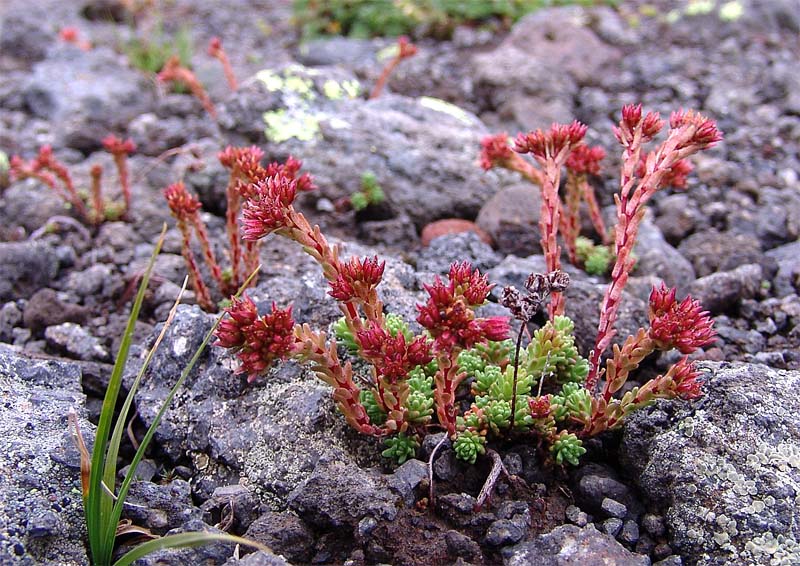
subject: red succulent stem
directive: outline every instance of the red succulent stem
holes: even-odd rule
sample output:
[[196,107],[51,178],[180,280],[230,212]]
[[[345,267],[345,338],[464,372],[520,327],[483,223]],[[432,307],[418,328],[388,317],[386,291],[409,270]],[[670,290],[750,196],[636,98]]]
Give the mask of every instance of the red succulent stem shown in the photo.
[[226,189],[226,199],[227,203],[226,216],[226,230],[229,242],[231,259],[231,286],[238,287],[240,280],[241,247],[240,240],[241,238],[239,229],[238,218],[241,206],[241,196],[236,186],[238,182],[238,177],[237,170],[235,167],[231,174],[229,182]]
[[219,60],[223,68],[223,71],[230,89],[235,92],[238,88],[238,84],[229,59],[222,45],[221,40],[217,37],[215,37],[210,40],[208,51],[211,56]]
[[209,238],[205,224],[200,218],[199,213],[195,212],[189,219],[194,229],[201,247],[205,262],[211,271],[212,277],[217,284],[220,290],[225,294],[225,287],[222,276],[221,269],[215,257]]
[[630,373],[635,370],[644,359],[656,349],[655,344],[644,329],[639,329],[637,335],[628,337],[621,348],[615,344],[612,359],[608,360],[605,373],[606,379],[603,389],[603,397],[606,402],[610,401],[613,395],[623,387]]
[[[561,211],[561,203],[557,193],[560,182],[561,168],[553,157],[548,156],[543,164],[544,170],[544,181],[542,185],[542,200],[539,223],[541,235],[541,245],[544,252],[548,273],[561,269],[560,259],[561,249],[557,242],[557,236]],[[562,293],[553,293],[548,308],[550,319],[553,320],[555,316],[563,314],[565,307]]]
[[102,167],[99,165],[93,165],[90,171],[91,179],[91,189],[93,212],[93,224],[101,224],[105,216],[105,208],[102,196]]
[[182,235],[182,254],[186,262],[191,283],[197,295],[198,304],[207,312],[216,312],[216,305],[212,302],[208,288],[205,283],[198,267],[193,253],[191,250],[190,228],[184,219],[178,217],[177,222],[177,226]]
[[166,82],[176,82],[184,85],[201,103],[204,108],[211,117],[216,119],[217,115],[214,105],[203,86],[192,71],[187,68],[182,66],[178,56],[172,56],[166,63],[161,71],[158,75],[159,80]]
[[411,57],[417,53],[418,49],[413,43],[409,42],[407,37],[401,35],[398,39],[398,52],[384,67],[369,97],[371,99],[379,97],[386,83],[394,70],[403,59]]
[[312,370],[325,382],[334,388],[333,398],[337,405],[349,424],[360,433],[376,436],[383,436],[386,432],[371,423],[366,411],[360,401],[360,390],[353,380],[352,375],[352,368],[349,362],[342,366],[339,360],[334,342],[326,342],[326,338],[324,333],[314,331],[306,324],[295,326],[295,335],[297,342],[295,349],[295,356],[313,362]]
[[606,228],[594,190],[587,180],[584,176],[580,184],[580,189],[583,199],[587,204],[591,221],[595,229],[600,236],[603,244],[607,246],[611,243],[609,234]]
[[459,373],[459,368],[456,361],[460,348],[454,347],[451,350],[437,352],[437,358],[438,369],[434,377],[434,398],[438,419],[441,425],[445,427],[450,437],[456,433],[456,418],[455,395],[456,389],[465,376],[465,372]]
[[581,188],[581,183],[585,181],[585,176],[580,174],[576,174],[568,170],[566,186],[566,192],[565,199],[566,203],[564,219],[561,229],[566,246],[570,262],[574,265],[578,265],[578,259],[576,249],[576,240],[580,234],[580,228],[579,212],[582,193]]
[[131,192],[129,178],[129,173],[127,163],[127,155],[122,153],[115,153],[113,156],[118,173],[121,188],[123,195],[124,204],[123,217],[127,216],[130,210],[131,204]]

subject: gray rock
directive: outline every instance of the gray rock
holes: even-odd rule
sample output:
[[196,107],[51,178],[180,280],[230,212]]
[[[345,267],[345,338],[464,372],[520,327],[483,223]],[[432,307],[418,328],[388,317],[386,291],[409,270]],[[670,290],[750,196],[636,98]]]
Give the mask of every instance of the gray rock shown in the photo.
[[577,9],[550,9],[538,10],[517,22],[509,36],[494,50],[476,55],[473,59],[476,87],[485,94],[489,107],[497,108],[499,113],[512,117],[517,127],[523,131],[549,126],[550,122],[569,122],[574,118],[572,100],[580,86],[595,84],[606,68],[616,63],[620,57],[619,50],[604,43],[582,22],[585,11]]
[[454,530],[445,533],[445,541],[448,552],[451,556],[460,557],[470,561],[478,559],[481,555],[480,545],[469,537]]
[[248,528],[244,536],[257,542],[264,544],[275,552],[284,556],[292,562],[307,562],[311,559],[314,549],[313,544],[314,538],[312,533],[306,525],[293,513],[288,511],[280,512],[267,512],[255,520]]
[[69,274],[65,283],[65,290],[69,291],[75,294],[79,297],[100,296],[104,289],[109,283],[112,271],[111,266],[104,264],[95,264],[82,271],[75,271]]
[[[0,345],[0,395],[5,401],[0,415],[0,427],[4,448],[0,455],[0,563],[28,565],[47,563],[78,565],[89,564],[84,541],[85,532],[79,468],[74,442],[67,428],[66,416],[71,407],[81,412],[84,399],[80,383],[80,368],[77,364],[23,357],[10,348]],[[91,441],[92,425],[81,418],[81,429],[87,441]],[[55,501],[50,499],[50,493],[57,494]]]
[[6,302],[0,309],[0,341],[5,342],[11,342],[13,339],[13,329],[21,324],[22,320],[22,312],[16,302]]
[[23,324],[34,333],[39,333],[47,327],[53,326],[68,322],[80,324],[86,322],[88,311],[85,307],[62,301],[58,293],[51,289],[45,288],[35,293],[25,305],[23,313]]
[[21,298],[28,298],[36,291],[48,285],[57,275],[59,268],[59,262],[56,252],[52,247],[36,242],[1,242],[0,247],[0,300],[5,301]]
[[293,566],[281,556],[273,554],[271,552],[259,550],[259,551],[246,555],[240,559],[232,558],[227,561],[224,566]]
[[129,518],[135,525],[145,527],[159,534],[181,526],[188,521],[202,519],[203,511],[193,505],[191,495],[191,487],[188,482],[180,479],[176,479],[165,485],[144,481],[132,482],[123,512],[123,518]]
[[638,565],[645,566],[651,564],[647,557],[635,554],[627,550],[612,537],[598,531],[591,525],[582,528],[572,525],[564,525],[547,534],[539,535],[534,539],[502,550],[505,566],[526,566],[532,564],[544,566],[565,566],[569,564],[579,564],[587,566],[618,565]]
[[695,229],[701,218],[701,214],[693,205],[688,194],[672,194],[661,199],[658,203],[659,215],[655,222],[666,240],[674,246],[682,240]]
[[[791,563],[798,561],[797,495],[800,491],[797,450],[800,439],[796,412],[791,408],[798,405],[799,372],[773,370],[760,365],[703,363],[702,367],[706,374],[705,397],[696,404],[664,403],[632,414],[625,426],[622,445],[623,464],[632,473],[647,497],[668,506],[666,521],[671,534],[670,545],[679,553],[702,565],[718,563],[766,563],[777,557]],[[674,415],[669,419],[663,409]]]
[[345,37],[332,36],[332,37],[304,42],[297,50],[298,61],[304,65],[311,66],[319,66],[338,65],[350,68],[361,66],[366,61],[375,59],[376,51],[378,47],[375,41]]
[[583,466],[576,471],[573,479],[574,485],[573,490],[582,507],[594,513],[608,515],[607,511],[603,509],[603,501],[612,500],[626,507],[626,514],[636,517],[642,512],[641,504],[635,495],[627,485],[621,481],[613,469],[605,465],[591,463]]
[[367,470],[363,470],[353,463],[337,459],[320,461],[311,476],[289,495],[288,502],[290,508],[303,517],[305,521],[322,528],[353,528],[364,516],[371,516],[377,519],[392,520],[397,515],[396,497],[387,486],[385,478]]
[[601,509],[606,516],[622,519],[627,515],[627,508],[624,504],[607,497],[601,501]]
[[476,220],[476,224],[490,235],[500,253],[517,255],[521,257],[542,253],[540,238],[539,221],[541,202],[541,192],[539,188],[529,183],[517,183],[503,188],[494,195],[482,206]]
[[[484,173],[475,163],[480,141],[487,132],[476,117],[455,106],[430,98],[413,99],[387,95],[366,102],[342,93],[334,99],[329,98],[331,80],[341,89],[358,84],[351,75],[329,69],[313,71],[295,66],[276,72],[262,72],[242,86],[220,109],[220,122],[228,134],[242,137],[250,142],[263,140],[266,114],[270,123],[267,127],[268,150],[277,155],[292,154],[304,162],[305,169],[314,175],[320,190],[316,195],[334,201],[349,195],[357,186],[360,173],[371,170],[386,194],[386,203],[396,216],[406,214],[418,229],[431,221],[444,217],[474,217],[483,203],[499,188],[503,173]],[[347,148],[348,160],[341,160],[341,148]],[[303,84],[299,91],[291,86]]]
[[70,321],[54,326],[48,326],[45,330],[44,335],[49,347],[72,358],[89,361],[109,361],[109,353],[101,344],[99,340],[83,327]]
[[428,246],[420,251],[416,267],[418,271],[446,274],[453,262],[469,261],[473,267],[485,272],[495,266],[501,259],[492,249],[489,245],[482,241],[477,234],[471,231],[450,234],[434,238]]
[[784,297],[791,294],[800,292],[800,241],[773,248],[773,249],[766,251],[765,255],[776,260],[778,264],[778,271],[773,281],[774,291],[775,295],[779,297]]
[[619,540],[624,543],[631,546],[635,545],[639,539],[639,528],[636,522],[631,520],[629,520],[624,522],[622,529],[618,536]]
[[428,467],[426,463],[415,459],[411,459],[395,469],[387,479],[389,487],[399,495],[407,506],[413,506],[416,499],[415,492],[420,483],[428,479]]
[[761,266],[757,264],[748,264],[739,267],[731,271],[719,272],[697,279],[689,287],[689,294],[701,303],[703,308],[714,314],[725,312],[733,308],[740,300],[753,298],[760,291],[763,278],[763,272]]
[[708,230],[693,234],[681,242],[678,248],[681,254],[691,262],[699,278],[717,271],[724,266],[725,269],[731,269],[746,263],[754,263],[761,254],[761,248],[758,240],[752,237],[713,230]]
[[30,5],[23,9],[11,10],[8,5],[4,9],[9,8],[0,21],[0,51],[6,56],[18,59],[28,64],[44,59],[48,49],[55,39],[55,35],[47,31],[41,24],[41,19],[44,15],[39,10],[31,9]]
[[[234,555],[235,545],[231,543],[216,542],[189,548],[169,549],[155,551],[137,560],[137,566],[178,566],[188,564],[224,564]],[[170,530],[167,534],[177,534],[187,532],[200,532],[221,533],[222,531],[206,524],[198,519],[193,519],[178,528]]]
[[574,505],[571,505],[566,508],[565,514],[565,518],[570,522],[580,527],[584,527],[589,521],[588,515],[578,507]]
[[146,111],[153,102],[152,90],[143,76],[132,69],[120,66],[115,55],[109,49],[101,48],[84,51],[72,48],[54,51],[46,60],[36,64],[25,90],[25,101],[34,115],[53,121],[56,125],[56,134],[67,146],[86,151],[99,148],[103,137],[110,131],[119,130],[135,117]]
[[666,526],[665,528],[663,517],[651,513],[647,513],[642,517],[641,525],[645,530],[646,532],[655,537],[663,536],[666,531]]
[[226,523],[231,520],[230,527],[231,532],[245,532],[258,517],[260,510],[260,502],[258,496],[245,486],[238,484],[222,486],[215,489],[211,498],[202,503],[201,509],[204,513],[203,520],[212,524],[219,522]]
[[621,531],[623,525],[623,521],[618,518],[609,518],[602,522],[601,526],[601,530],[605,533],[615,538]]
[[637,258],[635,271],[636,275],[654,275],[659,277],[670,287],[677,287],[680,293],[685,291],[689,283],[695,279],[695,272],[690,262],[665,240],[660,231],[653,223],[645,221],[641,223],[638,237],[634,251]]
[[506,519],[499,519],[492,523],[486,533],[485,540],[486,544],[493,547],[500,547],[519,542],[525,536],[526,529],[513,521]]

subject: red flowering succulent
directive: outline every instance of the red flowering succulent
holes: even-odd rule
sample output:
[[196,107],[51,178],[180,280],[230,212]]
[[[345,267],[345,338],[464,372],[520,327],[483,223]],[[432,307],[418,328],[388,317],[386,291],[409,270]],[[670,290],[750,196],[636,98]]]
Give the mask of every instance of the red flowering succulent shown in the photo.
[[370,258],[361,258],[353,257],[348,261],[341,264],[337,278],[329,283],[332,289],[328,294],[339,301],[346,302],[356,299],[368,302],[370,294],[377,286],[381,282],[386,262],[379,262],[377,256]]
[[282,310],[273,301],[271,312],[265,315],[259,316],[255,303],[244,294],[241,298],[233,300],[231,305],[224,310],[229,316],[222,320],[215,334],[217,338],[217,345],[234,351],[241,364],[236,372],[248,374],[248,382],[252,382],[268,370],[276,359],[285,359],[291,352],[295,343],[294,326],[291,306]]
[[372,321],[367,329],[363,329],[357,333],[357,339],[361,347],[362,356],[373,363],[378,377],[384,379],[393,384],[407,377],[409,372],[417,366],[429,363],[433,358],[430,349],[430,345],[425,337],[419,336],[408,342],[402,332],[397,332],[395,336]]
[[426,304],[417,306],[419,313],[417,320],[433,336],[436,351],[449,350],[455,347],[459,349],[468,348],[488,340],[499,341],[507,339],[509,331],[508,319],[504,317],[476,318],[473,308],[484,303],[493,286],[488,283],[488,278],[477,270],[473,270],[468,262],[451,264],[449,281],[446,286],[438,275],[432,284],[423,286],[430,296]]

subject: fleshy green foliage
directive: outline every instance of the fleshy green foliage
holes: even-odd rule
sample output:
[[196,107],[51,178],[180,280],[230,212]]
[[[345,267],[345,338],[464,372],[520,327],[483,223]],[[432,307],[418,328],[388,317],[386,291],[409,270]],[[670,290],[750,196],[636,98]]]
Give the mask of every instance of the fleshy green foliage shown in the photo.
[[174,55],[178,56],[182,66],[189,68],[193,49],[191,35],[187,27],[182,27],[172,37],[165,34],[162,24],[158,24],[147,38],[134,37],[122,49],[127,56],[132,67],[146,72],[155,74],[162,70],[167,60]]
[[548,6],[573,4],[590,5],[598,3],[592,0],[388,0],[378,2],[371,0],[294,0],[294,18],[305,40],[326,35],[346,35],[359,38],[408,34],[423,26],[433,33],[445,34],[459,24],[470,22],[481,22],[496,18],[509,22],[515,21],[529,12]]
[[421,366],[417,366],[409,375],[408,383],[409,387],[409,394],[407,402],[407,406],[409,413],[409,420],[415,424],[424,424],[429,421],[434,411],[433,384],[433,378],[425,374],[424,370]]
[[382,456],[395,460],[398,464],[402,464],[407,460],[414,457],[419,444],[415,439],[401,433],[395,436],[387,438],[384,443],[387,448],[382,452]]
[[591,395],[587,389],[578,383],[565,383],[560,393],[551,397],[551,408],[554,416],[557,421],[562,421],[571,416],[576,417],[583,415],[587,416],[591,414]]
[[373,392],[366,390],[361,390],[359,400],[364,407],[371,422],[379,425],[384,423],[386,420],[386,414],[380,405]]
[[351,205],[355,211],[359,211],[364,209],[371,205],[381,204],[385,199],[385,195],[380,185],[378,184],[376,176],[371,172],[366,172],[362,174],[361,183],[361,189],[351,194],[350,199]]
[[358,345],[352,333],[347,325],[344,317],[340,317],[333,325],[333,330],[336,337],[339,342],[345,345],[350,353],[357,353],[358,349]]
[[614,258],[613,250],[610,247],[599,244],[595,244],[589,239],[585,237],[578,237],[576,240],[576,254],[584,266],[586,272],[592,275],[603,275],[607,274]]
[[566,316],[557,316],[554,321],[548,321],[545,326],[534,332],[534,336],[526,351],[527,359],[524,366],[529,374],[543,376],[548,379],[552,376],[558,384],[571,382],[576,383],[583,383],[589,371],[588,361],[580,356],[576,348],[573,333],[575,324]]
[[550,450],[554,457],[556,463],[561,464],[565,462],[569,463],[573,465],[578,465],[580,457],[587,451],[582,445],[581,441],[575,434],[562,432],[551,446]]
[[471,464],[474,464],[479,454],[485,454],[485,437],[471,430],[467,429],[458,435],[453,444],[453,448],[458,458]]

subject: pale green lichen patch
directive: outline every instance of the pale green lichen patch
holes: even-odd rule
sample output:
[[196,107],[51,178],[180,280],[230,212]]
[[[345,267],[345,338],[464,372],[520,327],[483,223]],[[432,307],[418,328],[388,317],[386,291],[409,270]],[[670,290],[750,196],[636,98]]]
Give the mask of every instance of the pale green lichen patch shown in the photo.
[[422,96],[419,100],[420,105],[429,109],[449,115],[468,125],[473,124],[474,122],[468,113],[459,107],[443,100],[431,97]]
[[328,99],[333,100],[339,100],[345,97],[352,99],[357,97],[360,93],[361,87],[359,82],[355,80],[345,80],[340,82],[332,79],[324,81],[323,88],[323,92]]
[[318,117],[304,110],[297,109],[290,112],[284,109],[265,112],[263,118],[265,125],[265,135],[271,142],[280,143],[295,138],[301,141],[311,141],[318,137],[320,130]]
[[744,13],[744,8],[741,2],[735,0],[733,1],[727,2],[720,7],[719,12],[719,16],[723,21],[730,22],[738,20]]
[[313,100],[316,96],[313,89],[314,85],[313,81],[309,78],[300,74],[300,70],[296,67],[291,66],[278,73],[268,69],[259,71],[255,76],[257,80],[261,81],[270,92],[294,93],[308,100]]
[[715,7],[715,2],[712,0],[691,0],[685,9],[685,14],[689,16],[705,15],[713,11]]

